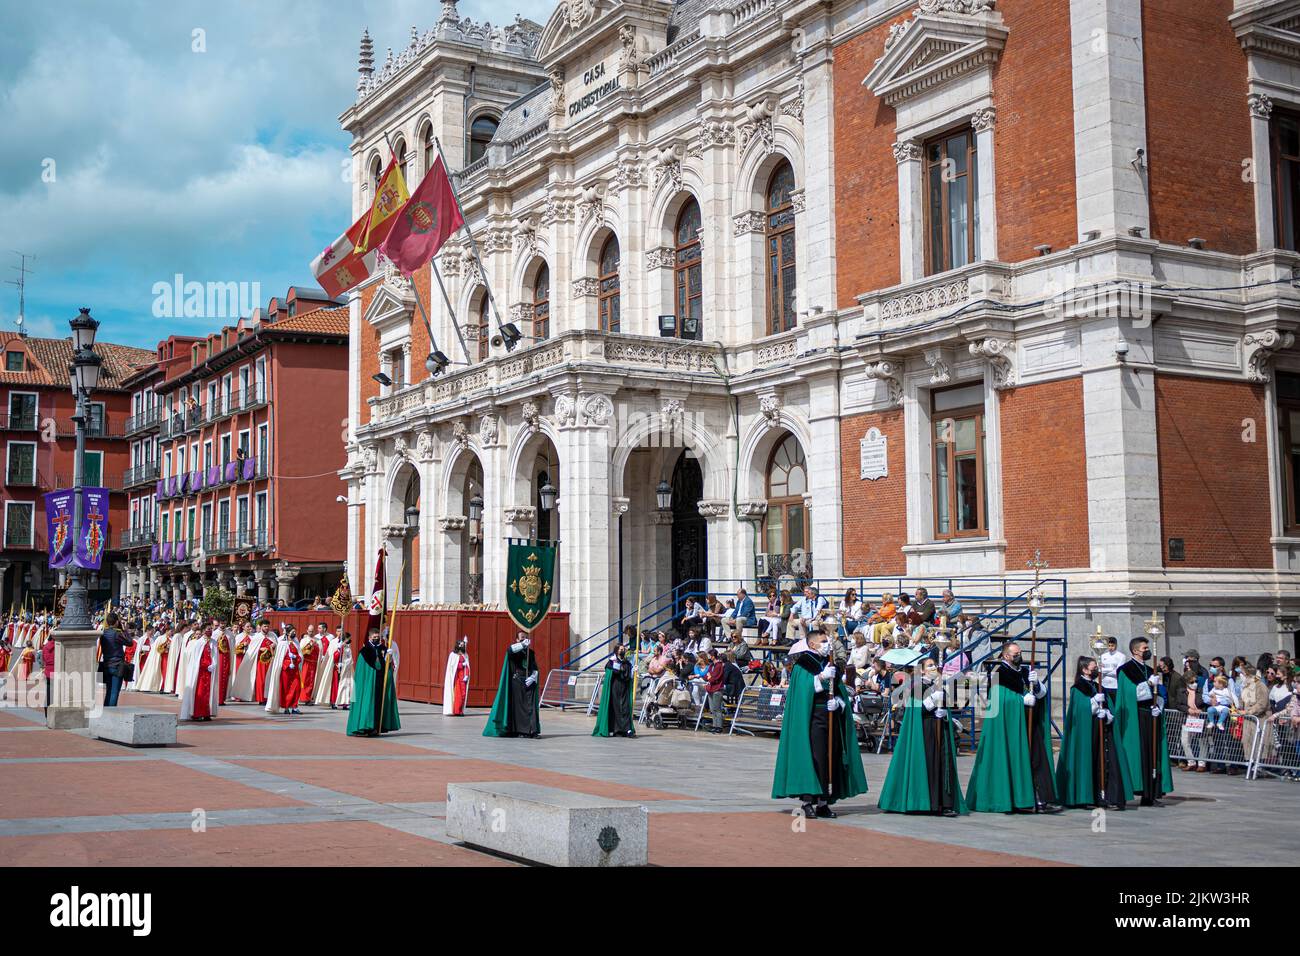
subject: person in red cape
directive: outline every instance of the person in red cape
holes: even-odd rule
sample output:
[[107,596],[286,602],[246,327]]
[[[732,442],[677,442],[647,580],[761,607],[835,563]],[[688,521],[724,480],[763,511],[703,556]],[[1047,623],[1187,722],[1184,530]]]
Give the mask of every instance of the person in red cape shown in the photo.
[[315,625],[308,625],[300,646],[302,662],[300,698],[305,706],[314,703],[313,697],[318,666],[323,649],[323,630],[318,634]]
[[302,691],[302,655],[292,628],[288,625],[275,648],[274,658],[270,667],[268,696],[265,708],[268,713],[298,714]]
[[234,648],[234,669],[237,671],[249,646],[252,635],[252,630],[250,625],[246,623],[243,626],[235,641]]
[[218,627],[215,633],[217,652],[220,660],[219,675],[219,701],[224,705],[227,700],[231,677],[235,665],[233,651],[229,636],[223,628]]
[[276,643],[266,642],[259,648],[256,669],[255,685],[258,703],[265,705],[268,700],[268,674],[276,654]]

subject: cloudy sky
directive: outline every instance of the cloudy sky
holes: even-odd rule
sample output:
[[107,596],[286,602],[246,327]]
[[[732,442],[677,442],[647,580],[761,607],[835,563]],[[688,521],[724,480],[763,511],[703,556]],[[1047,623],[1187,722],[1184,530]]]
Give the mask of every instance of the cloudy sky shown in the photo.
[[[412,24],[422,32],[434,26],[441,10],[437,0],[208,0],[60,0],[52,5],[0,0],[4,23],[0,40],[0,280],[16,279],[17,250],[35,256],[27,282],[27,327],[34,335],[67,335],[67,320],[89,305],[108,340],[150,348],[168,334],[202,334],[221,323],[210,320],[155,318],[153,286],[181,273],[187,281],[260,283],[262,302],[293,284],[313,284],[308,263],[349,224],[350,189],[343,178],[348,142],[336,119],[354,100],[359,36],[368,27],[381,64],[388,48],[406,45]],[[459,14],[503,25],[517,13],[544,24],[554,0],[459,0]],[[18,310],[17,288],[0,283],[0,328],[13,329]],[[203,52],[195,52],[195,30],[202,30]]]

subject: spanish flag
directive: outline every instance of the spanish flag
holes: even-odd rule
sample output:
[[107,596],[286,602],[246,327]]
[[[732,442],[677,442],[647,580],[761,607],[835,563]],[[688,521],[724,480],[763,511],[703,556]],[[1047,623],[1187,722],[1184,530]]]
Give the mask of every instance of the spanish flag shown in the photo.
[[394,155],[380,177],[369,215],[368,225],[359,245],[357,251],[363,253],[379,247],[386,238],[393,225],[394,218],[406,203],[409,198],[409,193]]

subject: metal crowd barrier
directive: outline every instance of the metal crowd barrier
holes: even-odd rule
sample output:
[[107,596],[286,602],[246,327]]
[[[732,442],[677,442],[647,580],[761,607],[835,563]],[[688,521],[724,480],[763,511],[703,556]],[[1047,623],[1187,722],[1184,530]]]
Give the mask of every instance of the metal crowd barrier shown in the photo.
[[738,731],[752,735],[760,731],[780,733],[786,695],[789,687],[749,686],[744,689],[737,701],[728,734],[733,734]]
[[1275,776],[1295,780],[1300,778],[1300,722],[1294,722],[1287,718],[1268,717],[1262,724],[1255,740],[1252,769],[1248,772],[1249,779],[1256,779],[1261,768]]
[[1240,766],[1246,769],[1249,777],[1254,760],[1254,752],[1260,736],[1260,722],[1256,716],[1232,715],[1224,720],[1225,729],[1219,729],[1206,714],[1193,717],[1183,710],[1166,710],[1163,715],[1170,762],[1204,763],[1208,766]]
[[589,716],[599,704],[599,696],[604,674],[604,668],[593,671],[583,671],[564,669],[554,669],[549,672],[540,698],[540,706],[562,709],[583,708]]

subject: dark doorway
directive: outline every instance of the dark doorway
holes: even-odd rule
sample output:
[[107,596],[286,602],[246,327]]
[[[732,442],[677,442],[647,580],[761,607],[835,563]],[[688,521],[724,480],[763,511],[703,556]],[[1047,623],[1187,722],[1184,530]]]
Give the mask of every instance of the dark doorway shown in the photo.
[[676,464],[671,481],[673,514],[672,535],[672,582],[674,589],[693,581],[701,582],[696,586],[704,589],[707,576],[707,538],[706,521],[699,512],[698,503],[703,497],[703,479],[701,467],[697,459],[683,451]]

